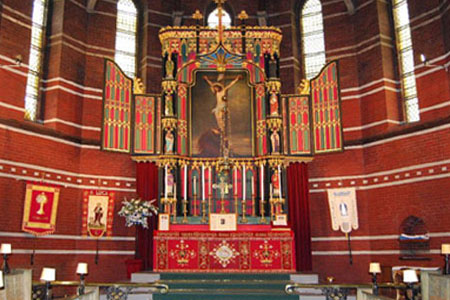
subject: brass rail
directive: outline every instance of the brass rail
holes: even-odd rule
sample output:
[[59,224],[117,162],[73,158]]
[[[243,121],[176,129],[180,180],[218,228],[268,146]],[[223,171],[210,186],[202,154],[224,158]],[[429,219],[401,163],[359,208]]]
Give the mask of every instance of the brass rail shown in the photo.
[[[369,289],[374,286],[371,284],[300,284],[294,283],[296,284],[287,284],[285,287],[285,292],[288,294],[300,294],[296,290],[301,288],[318,289],[328,288],[339,289]],[[378,288],[404,289],[407,287],[405,284],[383,283],[379,283]]]

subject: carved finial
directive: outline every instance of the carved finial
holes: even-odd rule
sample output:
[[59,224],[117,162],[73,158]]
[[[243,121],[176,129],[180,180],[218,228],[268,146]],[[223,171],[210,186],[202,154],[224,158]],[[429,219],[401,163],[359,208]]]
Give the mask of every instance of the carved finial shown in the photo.
[[135,77],[134,80],[134,84],[133,93],[136,94],[144,94],[145,92],[145,87],[141,79],[137,77]]
[[203,19],[203,16],[199,10],[198,9],[193,13],[192,18],[196,20],[200,20]]
[[247,20],[249,17],[245,10],[242,10],[238,16],[238,19],[242,21],[243,20]]
[[297,88],[298,93],[302,95],[306,95],[310,93],[310,84],[309,80],[305,79],[303,79],[300,83]]

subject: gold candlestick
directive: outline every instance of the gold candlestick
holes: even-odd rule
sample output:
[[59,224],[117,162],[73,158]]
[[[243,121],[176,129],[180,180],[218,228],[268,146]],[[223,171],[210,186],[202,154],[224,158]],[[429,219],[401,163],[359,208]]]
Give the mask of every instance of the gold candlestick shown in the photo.
[[267,222],[265,216],[265,210],[264,206],[265,202],[261,197],[260,204],[260,215],[261,213],[260,223],[265,224]]
[[188,202],[187,199],[183,199],[185,200],[182,200],[183,206],[183,219],[182,223],[188,223],[187,212],[187,206]]
[[177,224],[177,220],[176,205],[177,199],[175,198],[173,198],[169,200],[171,203],[173,214],[173,222],[171,223],[176,224]]
[[256,195],[252,194],[251,199],[251,205],[252,217],[255,217],[256,216],[255,205],[255,196]]
[[239,204],[238,199],[238,195],[236,195],[234,196],[235,208],[235,212],[238,216],[238,208]]
[[196,210],[197,202],[197,194],[193,194],[193,216],[196,216],[194,217],[198,216],[197,209]]
[[243,223],[247,223],[248,221],[246,217],[246,202],[243,198],[242,203],[242,217],[241,222]]
[[201,221],[202,223],[206,223],[206,199],[202,199],[202,217]]

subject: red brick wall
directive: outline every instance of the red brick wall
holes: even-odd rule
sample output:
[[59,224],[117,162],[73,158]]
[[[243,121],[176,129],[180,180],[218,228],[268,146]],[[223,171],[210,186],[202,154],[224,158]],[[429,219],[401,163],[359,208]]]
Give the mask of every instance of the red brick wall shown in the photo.
[[[441,243],[449,240],[447,215],[450,211],[447,187],[449,147],[450,79],[444,68],[422,66],[418,57],[423,52],[434,65],[450,64],[449,1],[409,0],[421,121],[414,124],[403,124],[400,86],[397,68],[394,35],[391,25],[389,6],[385,2],[365,0],[358,2],[355,14],[349,16],[345,2],[323,1],[327,60],[340,59],[340,67],[344,133],[346,149],[343,153],[319,156],[310,164],[311,186],[311,213],[313,244],[313,270],[323,278],[332,274],[339,281],[368,281],[368,262],[376,260],[387,266],[408,264],[440,266],[443,261],[438,252]],[[99,151],[104,57],[114,58],[116,7],[109,1],[98,0],[94,12],[86,12],[86,1],[79,0],[54,2],[46,53],[46,65],[43,84],[43,123],[34,124],[23,120],[24,97],[28,62],[32,1],[2,1],[0,21],[0,64],[11,64],[18,53],[25,58],[20,68],[0,68],[0,106],[0,242],[10,241],[19,252],[11,257],[13,267],[29,267],[30,249],[68,250],[68,254],[37,254],[34,267],[36,276],[42,266],[50,263],[58,268],[58,279],[75,279],[74,270],[77,261],[86,260],[90,265],[90,281],[125,280],[124,260],[133,257],[134,242],[130,240],[100,240],[100,250],[116,252],[101,254],[98,267],[94,265],[95,241],[81,238],[81,193],[84,188],[96,188],[100,179],[101,186],[118,191],[115,207],[116,212],[123,197],[134,195],[135,167],[128,155]],[[204,12],[210,1],[143,1],[139,2],[143,12],[140,21],[139,73],[146,84],[148,92],[159,92],[161,79],[161,56],[158,32],[161,27],[172,24],[172,11],[184,11],[184,24],[194,24],[190,16],[197,8]],[[245,9],[250,16],[249,24],[256,24],[256,12],[266,6],[269,24],[283,29],[281,72],[284,93],[292,93],[302,77],[300,34],[298,23],[300,1],[247,1],[229,0],[229,4],[235,14]],[[63,186],[55,234],[52,239],[33,239],[20,235],[20,229],[26,180],[41,178],[43,171],[45,178]],[[357,186],[360,228],[353,233],[354,264],[348,265],[347,244],[342,234],[331,230],[326,193],[327,188]],[[399,261],[397,234],[401,222],[409,215],[415,215],[425,220],[431,235],[431,262]],[[113,237],[134,237],[134,229],[125,228],[122,218],[115,216]]]

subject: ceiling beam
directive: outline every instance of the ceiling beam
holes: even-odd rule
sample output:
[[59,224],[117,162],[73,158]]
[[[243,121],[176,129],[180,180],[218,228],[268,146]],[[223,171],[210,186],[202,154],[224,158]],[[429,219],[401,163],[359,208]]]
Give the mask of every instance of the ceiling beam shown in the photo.
[[352,15],[355,13],[355,0],[344,0],[345,5],[346,4],[349,14]]
[[87,7],[88,12],[90,12],[94,11],[95,6],[97,2],[97,0],[88,0]]

